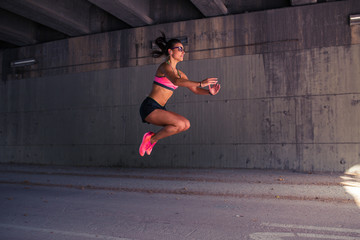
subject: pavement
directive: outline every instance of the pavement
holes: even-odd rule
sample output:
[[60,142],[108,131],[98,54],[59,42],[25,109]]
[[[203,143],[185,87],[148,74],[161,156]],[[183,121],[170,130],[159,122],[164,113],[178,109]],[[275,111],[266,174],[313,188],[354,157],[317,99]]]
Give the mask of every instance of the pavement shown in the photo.
[[155,193],[186,195],[219,196],[242,198],[282,199],[344,203],[355,203],[360,207],[360,173],[358,165],[346,173],[301,173],[289,171],[271,170],[229,169],[140,169],[107,168],[50,166],[0,164],[0,184],[39,186],[80,189],[107,190],[125,192]]
[[360,206],[359,202],[360,196],[359,166],[355,166],[345,173],[300,173],[288,171],[237,169],[139,169],[74,167],[0,164],[0,238],[8,240],[86,240],[90,239],[123,240],[203,240],[283,240],[287,239],[300,240],[315,239],[360,240]]

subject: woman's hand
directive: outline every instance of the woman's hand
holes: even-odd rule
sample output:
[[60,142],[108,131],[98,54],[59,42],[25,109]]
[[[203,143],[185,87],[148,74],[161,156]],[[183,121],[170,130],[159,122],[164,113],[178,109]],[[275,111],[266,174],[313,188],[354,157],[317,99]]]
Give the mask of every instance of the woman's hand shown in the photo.
[[219,83],[218,85],[217,83],[213,85],[209,85],[209,91],[211,95],[216,95],[219,91],[221,87]]
[[217,78],[208,78],[200,82],[201,83],[201,87],[204,87],[209,86],[215,84],[217,84],[218,80],[217,82]]

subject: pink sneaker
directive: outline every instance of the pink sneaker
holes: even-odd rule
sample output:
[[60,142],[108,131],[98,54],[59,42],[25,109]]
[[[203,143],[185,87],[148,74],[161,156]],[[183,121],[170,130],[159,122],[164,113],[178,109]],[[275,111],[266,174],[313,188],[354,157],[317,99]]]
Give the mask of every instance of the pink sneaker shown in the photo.
[[[147,154],[150,155],[152,151],[153,148],[157,142],[154,142],[154,143],[150,145],[150,146],[146,151]],[[154,134],[153,133],[153,135],[154,135]]]
[[147,149],[149,149],[151,146],[152,145],[150,141],[151,137],[155,134],[152,132],[148,132],[144,134],[141,145],[140,144],[139,152],[141,156],[144,156]]

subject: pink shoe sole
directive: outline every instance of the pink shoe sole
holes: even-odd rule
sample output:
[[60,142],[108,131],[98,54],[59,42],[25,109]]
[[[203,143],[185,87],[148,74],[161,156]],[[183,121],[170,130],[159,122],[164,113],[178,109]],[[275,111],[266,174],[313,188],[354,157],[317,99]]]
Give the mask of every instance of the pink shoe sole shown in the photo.
[[[150,155],[154,146],[155,146],[156,142],[154,142],[154,143],[150,145],[150,146],[146,151],[147,154]],[[153,133],[153,135],[154,135],[154,134]]]
[[143,137],[142,142],[139,148],[139,154],[142,156],[144,156],[147,149],[148,150],[151,146],[150,138],[151,140],[151,138],[154,133],[150,132],[146,132],[148,133],[145,133]]

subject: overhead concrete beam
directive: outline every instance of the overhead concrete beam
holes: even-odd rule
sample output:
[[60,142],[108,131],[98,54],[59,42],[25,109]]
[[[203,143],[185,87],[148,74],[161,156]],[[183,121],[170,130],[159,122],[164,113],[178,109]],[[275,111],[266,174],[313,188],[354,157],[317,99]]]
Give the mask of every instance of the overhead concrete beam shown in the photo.
[[147,25],[151,25],[154,22],[152,18],[150,18],[150,1],[146,0],[90,0],[88,1],[110,13],[114,16],[133,27],[138,27]]
[[0,7],[14,13],[46,26],[70,36],[77,36],[91,33],[89,25],[89,11],[91,4],[85,0],[75,0],[77,1],[69,0],[53,1],[43,0],[0,0]]
[[224,4],[222,0],[191,0],[191,1],[200,11],[204,16],[209,17],[215,16],[224,15],[228,14],[228,10],[226,6]]
[[315,3],[317,3],[317,0],[291,0],[291,4],[292,6],[303,5]]
[[5,10],[0,9],[0,40],[19,46],[31,45],[37,43],[36,36],[36,25],[31,21],[24,18],[20,17]]

